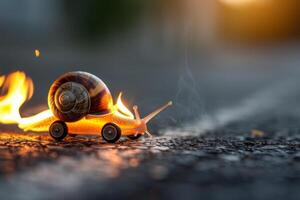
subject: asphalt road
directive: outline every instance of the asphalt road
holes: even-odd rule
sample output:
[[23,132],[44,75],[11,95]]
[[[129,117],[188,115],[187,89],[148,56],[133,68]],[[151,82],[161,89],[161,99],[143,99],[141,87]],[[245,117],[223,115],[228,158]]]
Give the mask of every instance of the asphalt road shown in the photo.
[[92,199],[213,199],[300,199],[300,193],[298,188],[300,181],[300,137],[294,136],[283,137],[274,135],[266,137],[263,132],[244,133],[239,136],[220,136],[212,134],[199,136],[159,136],[151,138],[144,138],[138,141],[130,141],[125,138],[116,144],[107,144],[98,137],[69,137],[63,142],[55,142],[46,135],[34,134],[12,133],[8,131],[0,134],[0,199]]

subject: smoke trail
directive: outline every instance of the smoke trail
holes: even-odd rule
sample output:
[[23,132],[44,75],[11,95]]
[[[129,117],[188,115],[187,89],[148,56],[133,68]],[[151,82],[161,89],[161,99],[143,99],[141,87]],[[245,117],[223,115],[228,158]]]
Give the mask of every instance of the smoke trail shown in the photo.
[[183,127],[174,129],[168,129],[163,131],[164,135],[200,135],[208,131],[212,131],[225,126],[230,123],[241,120],[246,119],[252,116],[274,109],[291,97],[298,89],[296,81],[289,80],[287,81],[281,82],[270,87],[264,89],[252,95],[238,103],[234,106],[220,109],[212,114],[207,114],[203,116],[198,120],[194,121],[195,122],[185,124]]

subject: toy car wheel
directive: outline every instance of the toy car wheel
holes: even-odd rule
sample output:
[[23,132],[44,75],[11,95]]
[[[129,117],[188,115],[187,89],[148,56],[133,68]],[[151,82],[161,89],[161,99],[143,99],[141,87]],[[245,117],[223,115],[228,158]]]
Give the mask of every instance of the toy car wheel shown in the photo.
[[132,135],[126,136],[131,140],[135,140],[139,139],[142,135],[143,134],[138,134],[134,135]]
[[64,139],[68,134],[68,128],[65,122],[61,121],[56,121],[52,123],[49,129],[49,133],[51,137],[57,141],[60,141]]
[[114,143],[118,141],[120,139],[121,135],[121,130],[117,125],[110,123],[108,124],[107,124],[102,128],[102,132],[101,133],[102,137],[106,142],[110,143]]

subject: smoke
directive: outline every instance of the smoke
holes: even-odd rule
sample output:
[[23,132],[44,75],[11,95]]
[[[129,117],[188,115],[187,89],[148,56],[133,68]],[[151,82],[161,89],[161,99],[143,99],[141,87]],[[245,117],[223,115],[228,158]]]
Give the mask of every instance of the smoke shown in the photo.
[[[185,45],[184,60],[184,67],[185,71],[180,78],[178,84],[178,91],[175,100],[175,104],[179,111],[177,116],[183,116],[188,119],[197,119],[189,122],[183,122],[181,127],[171,128],[160,131],[163,135],[200,135],[223,127],[231,123],[241,121],[260,114],[264,114],[269,111],[277,109],[279,107],[284,107],[283,104],[294,100],[295,95],[299,95],[298,84],[299,86],[299,81],[295,78],[291,79],[291,74],[287,77],[281,77],[281,81],[277,80],[273,83],[270,83],[270,85],[251,94],[251,93],[245,98],[230,106],[221,108],[209,113],[206,112],[202,92],[197,83],[193,75],[194,74],[191,69],[192,57],[189,52],[190,48],[189,44],[192,40],[193,42],[191,24],[186,25],[186,35],[188,39]],[[223,58],[222,60],[216,61],[218,65],[227,65],[223,62]],[[299,73],[296,70],[293,74]],[[178,125],[181,121],[176,121]],[[247,64],[247,59],[244,64]]]
[[[178,88],[174,101],[176,105],[177,115],[180,119],[181,118],[195,119],[199,114],[198,112],[204,111],[204,104],[201,93],[200,89],[198,87],[191,70],[187,67],[186,66],[185,73],[180,74],[182,75],[179,78],[178,84]],[[177,119],[177,124],[178,122],[180,123],[179,119]]]
[[235,122],[240,120],[244,120],[255,115],[258,115],[271,110],[276,109],[284,103],[288,102],[292,95],[297,94],[298,88],[298,83],[294,80],[290,80],[288,81],[284,81],[265,88],[251,95],[234,105],[229,107],[222,108],[214,112],[214,113],[202,115],[202,116],[193,122],[184,124],[181,128],[169,129],[161,132],[165,135],[200,135],[205,133],[209,131],[212,131],[225,126],[230,123]]

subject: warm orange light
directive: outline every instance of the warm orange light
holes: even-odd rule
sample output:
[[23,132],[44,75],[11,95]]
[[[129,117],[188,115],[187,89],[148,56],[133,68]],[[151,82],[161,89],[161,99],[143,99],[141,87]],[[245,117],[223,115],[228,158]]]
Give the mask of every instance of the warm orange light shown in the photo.
[[227,4],[225,5],[236,6],[244,6],[252,4],[262,4],[267,3],[272,0],[218,0],[222,3]]

